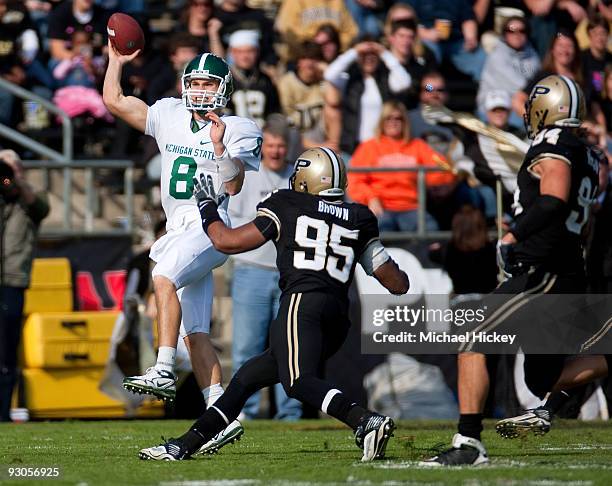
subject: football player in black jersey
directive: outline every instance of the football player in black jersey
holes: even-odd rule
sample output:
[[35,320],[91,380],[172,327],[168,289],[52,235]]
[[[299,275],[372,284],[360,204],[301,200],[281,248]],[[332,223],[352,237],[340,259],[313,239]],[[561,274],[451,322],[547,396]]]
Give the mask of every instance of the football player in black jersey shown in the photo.
[[[581,232],[589,217],[590,206],[597,193],[599,160],[602,154],[581,135],[580,126],[585,116],[584,96],[576,83],[565,76],[553,75],[541,80],[534,86],[526,103],[525,123],[529,137],[533,140],[518,174],[518,188],[515,194],[515,222],[508,233],[498,242],[498,258],[507,278],[493,293],[512,295],[496,308],[488,311],[489,315],[478,331],[492,331],[508,322],[518,310],[540,294],[583,294],[586,288]],[[473,343],[468,343],[462,348],[458,358],[458,389],[460,418],[451,448],[422,463],[431,466],[479,465],[489,462],[486,450],[480,440],[483,411],[488,392],[489,379],[485,354],[478,352]],[[544,398],[560,377],[567,356],[560,355],[531,355],[525,357],[525,382],[535,395]]]
[[348,317],[348,288],[352,280],[357,262],[393,294],[405,294],[409,287],[408,277],[389,256],[379,240],[377,219],[365,205],[342,202],[346,185],[346,170],[339,156],[327,148],[308,149],[297,160],[289,189],[276,191],[258,205],[257,217],[250,223],[234,229],[228,228],[219,217],[216,207],[226,195],[214,195],[212,180],[194,179],[194,194],[198,202],[204,230],[218,250],[232,255],[259,247],[271,239],[275,242],[282,294],[278,314],[270,328],[270,346],[264,353],[249,360],[236,372],[223,396],[198,419],[188,432],[159,446],[140,450],[140,459],[177,460],[188,458],[239,415],[248,397],[257,390],[280,382],[289,396],[315,407],[345,423],[354,430],[357,445],[363,450],[362,461],[382,458],[395,426],[391,418],[362,408],[334,386],[319,377],[326,360],[336,352],[345,340],[350,324]]

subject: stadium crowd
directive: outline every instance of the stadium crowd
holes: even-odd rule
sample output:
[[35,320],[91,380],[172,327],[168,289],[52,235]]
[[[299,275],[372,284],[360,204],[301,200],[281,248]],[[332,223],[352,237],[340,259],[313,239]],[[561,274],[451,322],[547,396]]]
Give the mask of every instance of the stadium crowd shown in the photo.
[[[77,128],[77,157],[132,158],[143,171],[141,188],[155,187],[159,172],[156,145],[119,120],[114,120],[102,102],[101,85],[107,57],[106,22],[113,11],[123,11],[136,17],[145,30],[147,42],[143,53],[123,71],[124,92],[142,98],[150,105],[164,96],[179,96],[182,69],[197,53],[209,51],[229,60],[236,85],[226,112],[252,118],[262,127],[269,115],[282,114],[290,128],[289,161],[303,149],[323,144],[341,153],[345,161],[356,166],[410,168],[427,165],[444,172],[430,172],[426,180],[428,209],[426,223],[427,229],[450,229],[453,214],[466,202],[480,208],[490,223],[495,215],[495,180],[503,180],[504,210],[509,213],[516,172],[482,137],[454,123],[434,123],[422,115],[424,108],[430,106],[470,112],[485,123],[525,138],[522,117],[527,94],[537,80],[550,73],[563,74],[579,82],[586,94],[592,130],[605,150],[612,130],[610,27],[612,8],[599,1],[403,0],[319,0],[315,1],[241,0],[166,0],[131,2],[116,0],[31,0],[23,2],[0,0],[0,76],[50,99],[72,117]],[[381,219],[381,230],[416,230],[417,173],[352,174],[350,197],[369,206]],[[60,144],[58,123],[33,102],[19,103],[10,93],[0,90],[0,122],[22,129],[50,144]],[[103,182],[109,186],[122,179],[110,176]]]
[[[456,284],[455,293],[486,292],[494,286],[493,250],[485,231],[496,220],[496,182],[501,180],[503,212],[510,214],[520,153],[502,153],[492,137],[483,135],[481,128],[504,131],[523,144],[527,140],[522,119],[526,97],[538,80],[552,73],[568,76],[582,87],[589,107],[587,129],[607,154],[612,138],[612,62],[610,29],[612,7],[599,0],[159,0],[144,1],[102,0],[0,0],[0,77],[49,99],[72,117],[76,128],[76,158],[131,158],[140,170],[139,190],[147,191],[159,184],[160,162],[156,143],[110,114],[102,99],[102,84],[107,63],[106,24],[112,12],[121,11],[136,17],[145,31],[146,45],[140,56],[122,70],[123,93],[139,97],[149,105],[166,96],[180,97],[182,68],[199,53],[210,52],[225,58],[231,66],[235,87],[226,113],[253,119],[264,131],[263,164],[277,188],[289,178],[283,162],[293,160],[302,150],[323,145],[341,153],[349,168],[397,168],[399,172],[350,172],[348,198],[367,205],[378,218],[380,231],[417,231],[419,198],[416,172],[400,170],[426,166],[426,230],[454,230],[449,246],[433,246],[431,255],[452,274],[462,276],[461,263],[483,260],[483,279]],[[61,145],[60,125],[38,103],[21,101],[0,88],[0,121],[52,146]],[[608,291],[612,282],[610,226],[605,224],[611,205],[608,188],[597,199],[588,262],[592,290]],[[269,268],[259,270],[257,276],[249,275],[248,260],[242,269],[238,260],[236,278],[268,282]],[[119,184],[123,179],[111,173],[101,182],[107,185]],[[25,149],[3,142],[4,148],[18,150],[24,159],[32,156]],[[237,284],[232,291],[235,302],[244,299]],[[248,358],[246,351],[236,349],[240,362]],[[240,309],[235,309],[234,322],[240,323]],[[471,238],[456,238],[467,233],[478,233]]]

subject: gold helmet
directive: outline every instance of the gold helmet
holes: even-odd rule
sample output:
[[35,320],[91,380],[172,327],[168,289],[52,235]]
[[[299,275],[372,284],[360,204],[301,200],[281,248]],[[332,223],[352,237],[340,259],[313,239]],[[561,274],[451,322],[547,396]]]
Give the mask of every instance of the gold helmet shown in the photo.
[[334,197],[338,198],[344,195],[347,184],[346,170],[342,158],[332,150],[324,147],[316,147],[318,148],[308,149],[299,156],[296,161],[293,174],[290,180],[290,188],[296,191],[308,193],[314,195],[321,196]]
[[524,122],[529,137],[534,138],[544,127],[551,126],[579,127],[585,117],[586,112],[584,95],[581,89],[574,81],[563,75],[550,75],[538,82],[533,88],[525,104]]

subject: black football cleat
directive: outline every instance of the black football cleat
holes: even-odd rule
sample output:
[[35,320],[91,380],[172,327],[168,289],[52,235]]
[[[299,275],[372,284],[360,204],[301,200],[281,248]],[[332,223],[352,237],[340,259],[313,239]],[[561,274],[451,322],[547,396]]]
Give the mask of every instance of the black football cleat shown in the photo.
[[475,438],[467,437],[457,433],[453,436],[452,447],[429,459],[419,463],[420,466],[434,467],[451,466],[477,466],[489,463],[489,461],[486,450],[481,442]]
[[365,415],[361,420],[355,432],[355,439],[357,446],[363,450],[363,455],[361,460],[365,462],[384,458],[386,447],[389,440],[393,435],[395,428],[393,420],[389,417],[373,412]]

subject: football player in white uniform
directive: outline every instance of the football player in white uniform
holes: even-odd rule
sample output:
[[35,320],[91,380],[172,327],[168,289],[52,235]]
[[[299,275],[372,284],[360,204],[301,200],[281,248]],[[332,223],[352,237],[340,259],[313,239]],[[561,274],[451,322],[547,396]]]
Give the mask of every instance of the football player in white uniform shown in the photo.
[[[124,96],[120,84],[122,67],[138,55],[138,51],[130,55],[120,55],[109,42],[109,62],[104,82],[103,93],[104,102],[111,112],[137,129],[155,138],[162,156],[161,190],[163,207],[167,220],[167,233],[151,247],[151,257],[156,263],[152,273],[158,313],[159,352],[156,365],[148,369],[144,375],[124,378],[124,388],[135,392],[150,394],[159,398],[172,400],[176,392],[174,366],[179,333],[189,350],[195,376],[209,408],[222,394],[220,364],[209,337],[213,290],[212,270],[225,262],[227,256],[217,251],[201,228],[199,211],[192,193],[194,176],[204,173],[211,176],[215,187],[231,196],[238,193],[242,187],[245,170],[258,170],[262,140],[260,128],[250,119],[233,116],[220,116],[217,112],[225,107],[233,89],[232,75],[225,60],[208,53],[197,56],[185,68],[182,78],[182,98],[164,98],[150,106],[134,96]],[[220,447],[239,438],[243,431],[239,422],[235,421],[216,437],[202,447],[201,452],[214,452]],[[228,222],[227,202],[219,209],[223,219]]]

